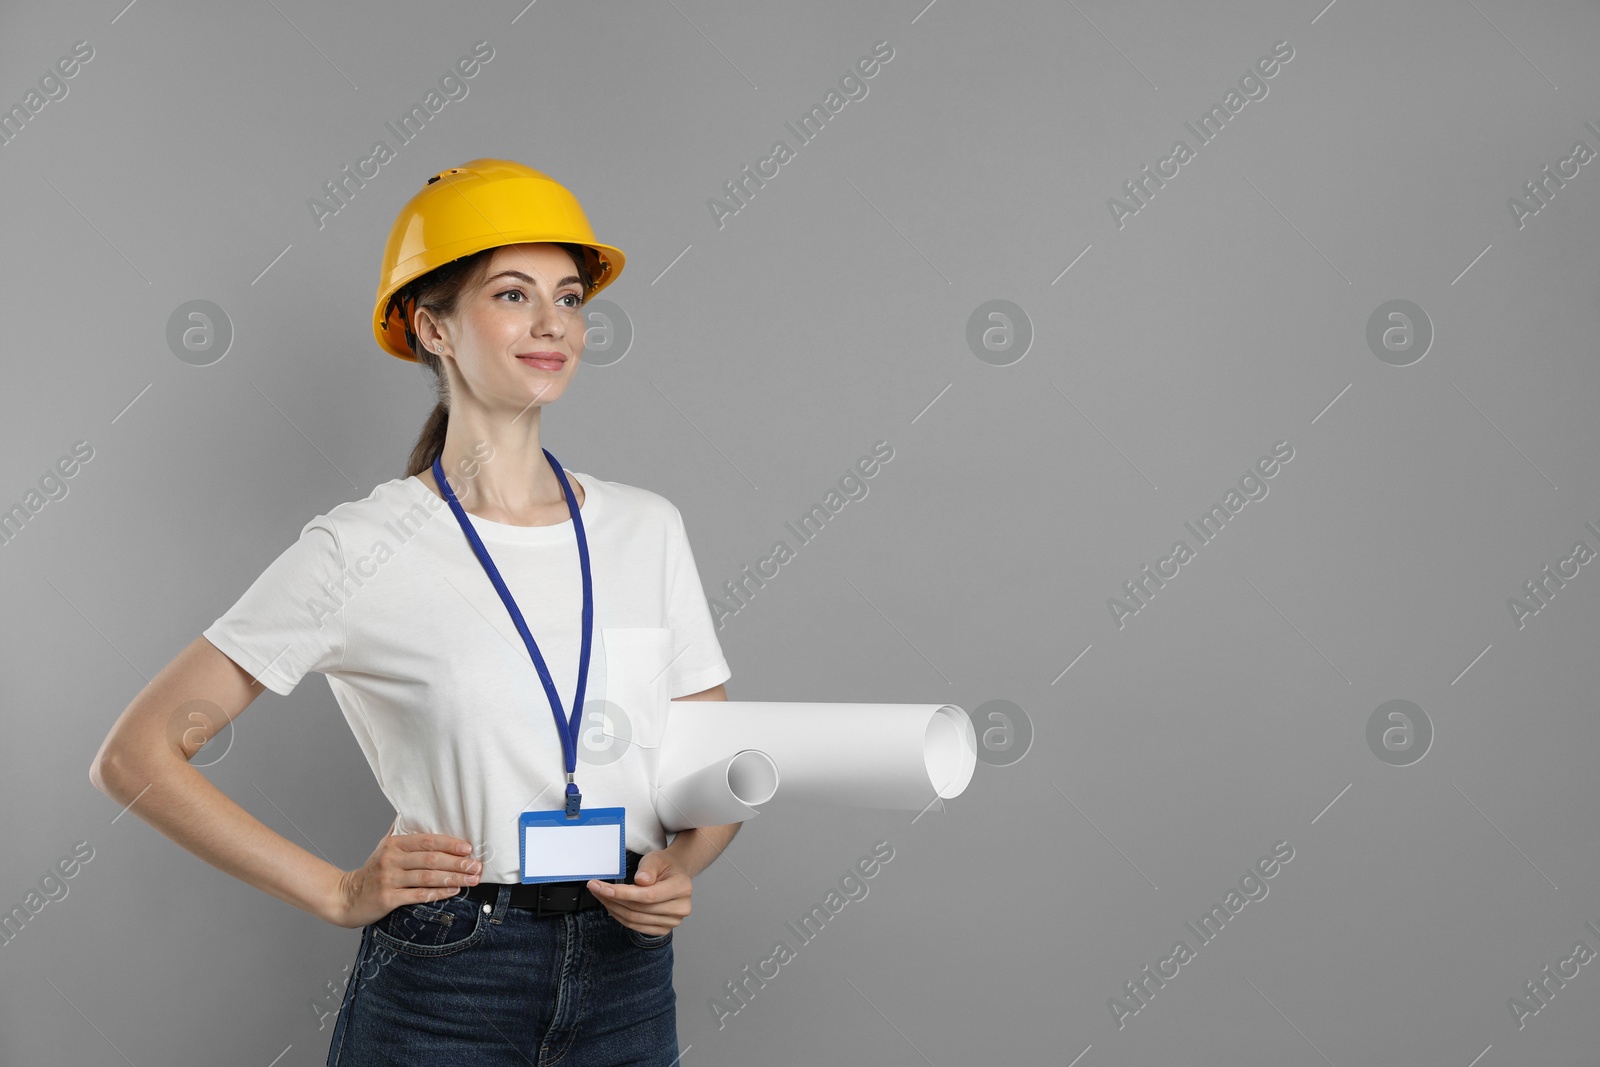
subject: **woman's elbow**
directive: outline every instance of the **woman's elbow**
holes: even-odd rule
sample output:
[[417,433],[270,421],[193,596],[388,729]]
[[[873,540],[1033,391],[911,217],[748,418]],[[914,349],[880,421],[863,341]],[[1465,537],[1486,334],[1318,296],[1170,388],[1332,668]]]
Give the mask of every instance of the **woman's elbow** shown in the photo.
[[89,779],[96,789],[113,799],[117,799],[120,792],[120,784],[122,779],[121,768],[115,752],[110,749],[109,744],[103,744],[92,760],[89,769]]
[[[148,766],[148,760],[134,759],[120,746],[115,744],[108,738],[91,762],[89,770],[90,782],[101,792],[120,803],[126,803],[140,790],[151,781],[153,776],[139,768]],[[139,785],[133,785],[134,780],[143,778]]]

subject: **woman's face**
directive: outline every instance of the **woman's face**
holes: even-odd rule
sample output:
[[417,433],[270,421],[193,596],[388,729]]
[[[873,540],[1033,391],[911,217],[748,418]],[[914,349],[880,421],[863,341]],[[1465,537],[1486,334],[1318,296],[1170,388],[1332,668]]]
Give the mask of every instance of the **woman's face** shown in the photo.
[[505,408],[517,413],[558,399],[572,379],[583,350],[587,318],[580,305],[584,293],[571,255],[556,244],[533,243],[499,247],[492,255],[481,283],[463,293],[453,320],[445,326],[445,351],[454,357],[458,371],[451,405],[467,397],[488,409]]

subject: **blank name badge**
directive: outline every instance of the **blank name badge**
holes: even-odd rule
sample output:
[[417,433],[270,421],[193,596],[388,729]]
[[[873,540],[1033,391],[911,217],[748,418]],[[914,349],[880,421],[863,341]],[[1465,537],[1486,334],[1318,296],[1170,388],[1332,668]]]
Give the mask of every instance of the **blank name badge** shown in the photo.
[[626,874],[624,807],[582,808],[576,817],[568,817],[563,809],[521,812],[519,819],[522,883],[534,883],[624,878]]

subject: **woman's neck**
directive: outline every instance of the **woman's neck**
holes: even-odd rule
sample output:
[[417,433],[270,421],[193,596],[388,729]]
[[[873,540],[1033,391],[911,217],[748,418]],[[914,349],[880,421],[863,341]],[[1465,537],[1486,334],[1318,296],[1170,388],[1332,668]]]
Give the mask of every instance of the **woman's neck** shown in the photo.
[[[511,420],[473,410],[451,411],[440,463],[454,493],[468,511],[490,521],[519,525],[548,525],[564,521],[570,516],[560,481],[544,455],[540,441],[540,406],[535,406]],[[585,493],[576,479],[569,479],[577,501],[582,504]],[[429,470],[419,477],[441,496]]]

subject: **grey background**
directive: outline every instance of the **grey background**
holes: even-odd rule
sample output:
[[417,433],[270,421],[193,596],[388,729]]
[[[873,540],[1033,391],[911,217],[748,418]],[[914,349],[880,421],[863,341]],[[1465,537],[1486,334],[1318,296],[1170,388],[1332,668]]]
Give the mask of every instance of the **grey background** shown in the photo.
[[[22,1064],[321,1064],[330,1034],[310,1007],[353,959],[360,932],[328,926],[203,864],[93,790],[85,771],[107,728],[149,677],[228,606],[312,516],[398,475],[432,399],[423,376],[376,349],[368,324],[382,242],[396,210],[433,172],[478,156],[513,157],[566,183],[629,267],[607,292],[636,331],[626,359],[587,370],[545,418],[545,443],[568,467],[659,491],[683,509],[708,596],[758,558],[880,438],[894,460],[721,631],[733,699],[1015,702],[1033,723],[1033,747],[1013,766],[982,765],[964,796],[924,814],[776,808],[751,823],[695,887],[693,915],[674,939],[684,1064],[1593,1064],[1600,965],[1588,965],[1519,1033],[1506,1001],[1600,923],[1594,756],[1600,578],[1589,565],[1519,630],[1506,602],[1600,522],[1595,430],[1597,162],[1518,229],[1506,202],[1600,123],[1600,13],[1592,3],[1026,4],[478,4],[114,3],[8,6],[0,36],[0,104],[12,105],[79,39],[96,54],[0,156],[5,371],[0,502],[9,508],[79,439],[96,455],[0,554],[2,904],[12,907],[77,840],[96,856],[0,954],[0,1061]],[[324,682],[313,677],[290,698],[263,695],[207,774],[261,820],[347,869],[363,862],[392,817]],[[1107,1005],[1279,840],[1296,850],[1271,887],[1119,1030]],[[1281,439],[1295,450],[1269,487],[1120,630],[1105,605]],[[495,58],[322,230],[304,205],[481,39]],[[709,1004],[880,839],[896,851],[869,888],[720,1030]],[[880,39],[895,50],[868,87],[719,231],[705,202],[769,147]],[[1296,54],[1210,144],[1119,230],[1106,205],[1282,39]],[[1425,359],[1394,368],[1366,346],[1368,316],[1394,298],[1423,307],[1436,334]],[[216,302],[235,330],[225,359],[196,368],[168,350],[167,316],[194,298]],[[1391,767],[1367,748],[1367,718],[1393,698],[1417,702],[1435,729],[1424,760]],[[1035,335],[1025,359],[994,367],[967,348],[967,317],[992,298],[1023,307]]]

